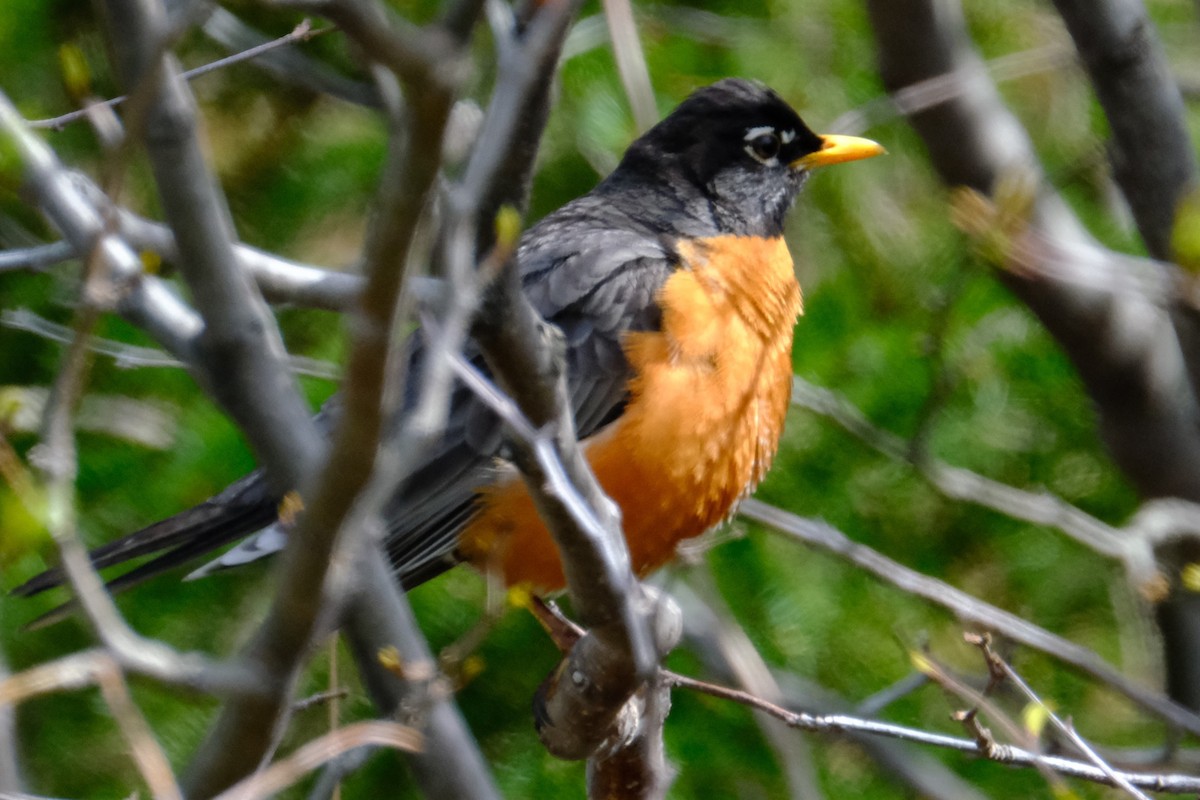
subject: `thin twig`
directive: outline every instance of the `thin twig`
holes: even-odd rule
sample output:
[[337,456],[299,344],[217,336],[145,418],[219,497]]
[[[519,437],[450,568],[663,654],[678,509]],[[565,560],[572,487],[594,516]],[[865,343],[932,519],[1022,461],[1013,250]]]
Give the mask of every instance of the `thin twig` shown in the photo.
[[1065,790],[1062,779],[1051,767],[1042,761],[1043,754],[1033,733],[1026,730],[1001,709],[992,696],[996,688],[1003,679],[1001,675],[989,671],[989,679],[985,688],[981,691],[959,678],[927,653],[910,652],[910,656],[916,666],[936,684],[955,699],[968,703],[971,707],[954,711],[950,717],[960,723],[978,745],[981,752],[990,758],[996,753],[1003,753],[1010,745],[999,742],[991,729],[984,725],[980,715],[985,714],[992,724],[1001,727],[1009,740],[1016,741],[1029,752],[1037,756],[1038,760],[1033,765],[1058,794]]
[[[989,752],[974,740],[927,732],[898,725],[838,714],[816,715],[791,711],[745,692],[704,682],[665,670],[662,677],[669,685],[732,701],[769,714],[798,729],[825,734],[851,732],[883,736],[977,755],[1006,765],[1030,767],[1042,764],[1059,774],[1110,786],[1115,785],[1105,772],[1091,764],[1061,757],[1037,754],[1012,745],[997,745]],[[1178,793],[1192,793],[1200,791],[1200,777],[1174,774],[1144,774],[1120,772],[1116,773],[1132,785],[1155,791]]]
[[[337,713],[333,710],[337,707],[337,700],[348,697],[350,693],[347,688],[332,688],[298,700],[292,704],[292,712],[302,712],[319,705],[328,705],[331,715]],[[331,676],[331,683],[336,683],[333,676]],[[335,663],[331,657],[331,665]],[[337,727],[331,724],[331,729]]]
[[851,539],[823,521],[803,518],[750,498],[739,509],[740,514],[811,546],[816,547],[848,561],[902,590],[950,610],[962,620],[983,626],[1005,637],[1045,653],[1110,686],[1143,708],[1191,732],[1200,733],[1200,717],[1158,693],[1135,683],[1092,651],[1052,633],[1018,616],[984,602],[944,582],[917,572]]
[[370,721],[351,724],[331,732],[305,744],[288,757],[249,777],[217,796],[214,800],[256,800],[272,796],[297,782],[307,774],[350,750],[365,746],[387,747],[398,750],[417,751],[423,746],[423,738],[417,730],[391,722]]
[[934,458],[913,457],[913,447],[908,441],[875,425],[840,393],[811,383],[797,376],[793,378],[792,404],[827,417],[848,432],[883,455],[912,465],[922,476],[947,497],[975,503],[1020,520],[1054,527],[1101,555],[1124,560],[1128,551],[1122,532],[1058,497],[1045,492],[1032,492],[1019,489]]
[[991,672],[997,672],[1016,686],[1027,699],[1038,706],[1051,724],[1082,752],[1089,761],[1104,772],[1114,786],[1120,788],[1139,800],[1150,800],[1147,796],[1130,783],[1097,754],[1072,725],[1061,720],[1058,716],[1024,680],[1014,668],[993,649],[990,635],[968,634],[964,639],[970,644],[976,645],[980,650]]
[[60,241],[30,247],[0,251],[0,273],[22,270],[28,270],[36,272],[42,271],[56,264],[74,257],[75,251],[70,244],[64,241]]
[[[333,27],[314,30],[309,20],[303,20],[289,34],[181,73],[180,78],[189,81],[216,70],[258,57],[274,49],[297,42],[306,41],[337,29]],[[28,121],[30,127],[60,130],[69,124],[85,119],[93,109],[89,107],[51,118]],[[108,108],[115,108],[128,100],[130,95],[121,95],[93,105]]]
[[604,0],[603,7],[618,71],[631,107],[638,132],[646,132],[657,120],[658,114],[648,69],[640,40],[632,6],[629,0]]
[[[187,368],[186,364],[160,350],[97,337],[90,337],[86,342],[91,352],[113,358],[117,367],[124,369],[141,368]],[[26,331],[49,340],[67,343],[71,340],[70,329],[47,320],[24,308],[0,310],[0,326]],[[340,380],[341,374],[340,368],[329,362],[288,353],[287,364],[292,374],[331,380]]]
[[100,669],[96,676],[97,684],[123,735],[130,746],[131,753],[153,797],[168,800],[175,798],[182,800],[182,795],[168,759],[160,744],[155,738],[147,721],[133,700],[124,676],[114,661],[110,660],[106,668]]

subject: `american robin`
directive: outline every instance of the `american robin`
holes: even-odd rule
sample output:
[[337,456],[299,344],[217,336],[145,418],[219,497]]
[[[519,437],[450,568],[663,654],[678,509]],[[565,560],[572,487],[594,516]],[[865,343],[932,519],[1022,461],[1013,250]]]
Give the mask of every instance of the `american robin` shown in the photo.
[[[726,79],[697,91],[629,147],[617,169],[590,192],[551,214],[524,233],[517,256],[524,290],[540,314],[563,331],[568,346],[568,381],[577,430],[597,479],[621,509],[634,569],[642,575],[670,560],[678,542],[720,524],[764,476],[776,451],[790,397],[793,327],[801,311],[801,293],[782,234],[786,215],[813,168],[878,155],[884,149],[865,138],[814,134],[787,103],[767,87],[746,80]],[[499,569],[506,583],[550,592],[563,587],[564,577],[555,547],[515,469],[502,463],[503,428],[493,413],[464,387],[454,390],[446,434],[389,503],[387,548],[398,577],[409,588],[464,560],[482,569]],[[160,556],[113,581],[120,588],[254,532],[259,533],[199,571],[242,564],[282,548],[286,531],[276,521],[280,499],[255,472],[204,503],[93,552],[99,568],[154,552]],[[51,570],[15,590],[30,595],[60,581],[59,573]],[[419,337],[410,352],[410,386],[419,383],[425,359]],[[336,417],[336,400],[321,414]],[[482,363],[471,347],[466,355]]]

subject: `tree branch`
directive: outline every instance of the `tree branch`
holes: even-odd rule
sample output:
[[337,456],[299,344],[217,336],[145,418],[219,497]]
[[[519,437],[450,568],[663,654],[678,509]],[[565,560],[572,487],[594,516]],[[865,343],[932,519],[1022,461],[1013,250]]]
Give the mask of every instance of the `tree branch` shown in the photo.
[[[1174,496],[1200,502],[1200,403],[1190,365],[1200,337],[1194,318],[1157,304],[1155,298],[1134,292],[1117,292],[1050,277],[1056,270],[1013,271],[1003,270],[999,277],[1032,310],[1066,352],[1096,405],[1102,434],[1118,466],[1144,497]],[[1002,188],[1004,175],[1039,173],[1028,136],[1002,102],[970,44],[958,6],[929,0],[869,0],[868,7],[878,44],[882,75],[891,92],[938,75],[953,74],[970,90],[911,117],[911,123],[925,141],[936,169],[947,185],[966,185],[988,195]],[[1170,694],[1192,708],[1200,708],[1200,603],[1174,579],[1181,566],[1197,557],[1194,549],[1158,553],[1168,563],[1173,595],[1157,609],[1164,638]],[[1053,242],[1056,257],[1087,252],[1089,260],[1107,261],[1107,251],[1096,243],[1058,195],[1038,184],[1016,202],[1028,205],[1029,228],[1042,242]],[[1077,257],[1064,265],[1080,275],[1086,270]],[[1049,256],[1051,247],[1033,251]]]
[[1165,260],[1172,256],[1171,238],[1179,199],[1197,183],[1197,168],[1194,148],[1187,128],[1183,100],[1153,26],[1140,0],[1053,0],[1087,69],[1113,136],[1109,151],[1115,178],[1131,208],[1144,242],[1152,256]]
[[[269,745],[295,671],[323,605],[322,587],[338,536],[354,503],[370,479],[383,424],[382,401],[390,354],[391,334],[412,243],[438,171],[438,162],[428,154],[437,153],[453,101],[453,67],[442,74],[435,64],[454,65],[462,59],[462,41],[449,42],[437,30],[417,40],[414,33],[392,19],[379,20],[383,7],[347,0],[326,9],[355,34],[371,37],[362,43],[373,56],[377,51],[402,64],[408,80],[439,70],[440,80],[408,84],[412,112],[402,123],[393,116],[376,217],[365,247],[366,284],[352,330],[352,345],[342,397],[342,413],[331,444],[328,462],[308,499],[308,509],[290,538],[284,557],[282,581],[267,618],[249,648],[250,658],[270,665],[281,679],[279,692],[262,703],[245,703],[227,706],[192,765],[188,784],[190,796],[211,796],[253,769]],[[449,47],[440,53],[426,49],[434,39]]]
[[[668,671],[665,678],[671,685],[733,701],[770,714],[794,728],[819,733],[859,733],[883,736],[974,754],[992,761],[1011,766],[1048,768],[1058,774],[1090,781],[1102,785],[1117,785],[1103,769],[1082,761],[1032,752],[1015,746],[995,744],[988,748],[976,740],[947,736],[887,723],[873,721],[840,714],[812,714],[791,711],[741,691],[706,683]],[[1200,790],[1200,778],[1186,775],[1142,774],[1119,771],[1118,776],[1131,785],[1162,792],[1191,793]]]
[[189,364],[194,361],[196,342],[203,324],[199,316],[179,300],[161,281],[143,274],[141,261],[128,244],[110,232],[103,214],[84,194],[48,147],[31,133],[7,97],[0,93],[0,146],[16,158],[0,164],[7,180],[21,188],[69,243],[76,254],[89,254],[103,261],[105,270],[115,285],[117,310],[130,321],[145,330],[177,358]]
[[[0,688],[0,794],[7,792],[19,792],[22,788],[22,781],[19,763],[15,725],[15,710],[14,705],[2,699],[2,688]],[[2,650],[0,653],[0,687],[4,687],[10,678]]]
[[[418,783],[427,797],[466,798],[481,800],[500,797],[476,743],[454,703],[452,693],[415,620],[405,594],[398,589],[385,554],[375,547],[364,548],[354,573],[355,589],[345,613],[346,634],[360,671],[377,708],[384,714],[392,715],[422,731],[425,746],[408,757]],[[389,648],[396,648],[408,677],[400,677],[380,666],[380,654]]]
[[240,425],[274,489],[281,493],[307,485],[322,457],[324,444],[283,361],[285,349],[264,301],[237,266],[233,248],[234,232],[229,212],[204,159],[195,129],[195,107],[173,59],[163,53],[168,29],[165,9],[154,0],[108,0],[106,7],[118,70],[127,85],[146,95],[145,142],[166,217],[174,233],[182,271],[206,325],[197,342],[196,363],[211,378],[207,389]]
[[961,620],[982,626],[1012,640],[1043,652],[1108,685],[1148,711],[1190,732],[1200,733],[1200,716],[1172,702],[1160,694],[1136,684],[1091,651],[1041,628],[1015,615],[986,603],[942,582],[916,572],[850,539],[824,522],[802,518],[753,499],[747,499],[740,508],[740,514],[806,544],[836,555],[909,593],[950,610]]
[[368,721],[345,726],[303,745],[287,758],[248,778],[220,794],[216,800],[255,800],[273,796],[297,782],[307,774],[350,750],[365,746],[380,746],[409,751],[419,751],[424,743],[423,737],[414,730],[393,723]]

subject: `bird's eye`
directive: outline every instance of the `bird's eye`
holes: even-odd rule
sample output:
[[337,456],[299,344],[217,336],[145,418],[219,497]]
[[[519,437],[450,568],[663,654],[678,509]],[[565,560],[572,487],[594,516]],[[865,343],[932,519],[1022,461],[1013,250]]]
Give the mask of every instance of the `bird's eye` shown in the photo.
[[750,155],[760,162],[766,164],[775,164],[782,145],[779,136],[772,130],[762,131],[751,131],[752,135],[747,135],[745,149]]

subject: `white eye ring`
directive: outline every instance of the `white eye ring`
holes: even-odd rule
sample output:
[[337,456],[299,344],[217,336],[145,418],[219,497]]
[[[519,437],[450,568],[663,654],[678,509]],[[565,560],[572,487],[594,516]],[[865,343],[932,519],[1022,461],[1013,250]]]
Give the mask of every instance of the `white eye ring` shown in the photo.
[[747,129],[744,138],[746,144],[744,149],[753,159],[766,166],[774,167],[779,165],[778,154],[782,145],[781,139],[773,126],[759,126]]

